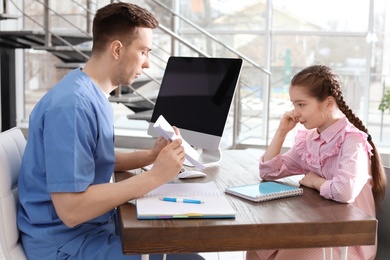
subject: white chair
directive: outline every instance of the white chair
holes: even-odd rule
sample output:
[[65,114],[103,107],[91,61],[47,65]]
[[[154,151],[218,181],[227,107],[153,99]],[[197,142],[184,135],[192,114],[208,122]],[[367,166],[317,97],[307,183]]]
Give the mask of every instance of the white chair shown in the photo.
[[384,199],[381,203],[381,210],[377,210],[378,228],[378,246],[376,260],[385,260],[389,259],[390,253],[390,220],[389,222],[390,216],[390,167],[385,167],[385,170],[388,182]]
[[20,239],[19,231],[17,225],[17,215],[18,193],[18,189],[17,185],[22,156],[24,152],[26,141],[23,134],[20,129],[15,127],[0,134],[0,236],[1,248],[6,259],[19,260],[27,259],[22,245]]

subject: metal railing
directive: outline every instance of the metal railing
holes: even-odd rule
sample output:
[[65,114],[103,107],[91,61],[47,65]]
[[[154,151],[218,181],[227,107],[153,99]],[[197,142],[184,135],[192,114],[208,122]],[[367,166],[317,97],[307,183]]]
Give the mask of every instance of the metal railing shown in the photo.
[[[91,10],[90,1],[87,1],[87,7],[74,0],[69,0],[81,8],[86,14],[82,14],[86,22],[86,30],[84,30],[73,23],[64,16],[50,7],[50,0],[34,0],[39,3],[44,7],[44,24],[41,24],[18,7],[13,0],[10,0],[17,10],[23,14],[23,16],[29,19],[43,29],[46,33],[46,38],[45,45],[39,49],[51,48],[51,36],[56,37],[68,47],[86,59],[90,57],[82,51],[80,47],[74,46],[52,30],[50,20],[50,13],[54,14],[75,29],[79,31],[84,35],[92,38],[91,33],[91,18],[95,12]],[[167,6],[156,0],[145,0],[145,2],[151,2],[167,11],[173,17],[178,18],[180,22],[184,22],[197,31],[201,35],[205,37],[212,42],[219,45],[223,48],[244,61],[246,66],[243,70],[249,67],[253,68],[261,73],[266,77],[264,89],[266,93],[270,93],[271,72],[264,68],[254,61],[225,43],[207,31]],[[241,87],[250,86],[246,81],[245,77],[241,76],[237,89],[234,103],[233,122],[233,138],[232,142],[233,148],[238,142],[238,137],[240,133],[240,126],[242,122],[240,97]],[[205,57],[213,56],[205,52],[180,35],[177,31],[172,30],[161,24],[160,23],[159,29],[174,40],[185,46],[198,55]],[[133,92],[152,104],[155,104],[151,99],[138,92],[133,88]],[[160,81],[145,71],[144,75],[160,85]],[[266,125],[265,138],[267,144],[268,142],[268,121],[266,117],[264,123]],[[269,104],[269,96],[264,96],[264,104]],[[269,115],[269,109],[265,105],[263,109]],[[115,95],[121,95],[120,88]]]

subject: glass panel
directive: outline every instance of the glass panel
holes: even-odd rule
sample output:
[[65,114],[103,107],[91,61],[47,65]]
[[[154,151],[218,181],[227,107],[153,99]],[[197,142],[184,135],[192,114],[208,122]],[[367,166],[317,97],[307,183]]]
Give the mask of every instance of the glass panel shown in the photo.
[[[196,48],[200,49],[204,53],[210,56],[215,57],[224,57],[235,58],[239,56],[234,52],[236,52],[251,59],[253,61],[260,64],[264,63],[264,58],[262,46],[264,45],[262,36],[250,34],[241,34],[237,33],[225,34],[213,34],[214,37],[218,39],[219,43],[213,40],[205,35],[201,34],[192,34],[188,33],[184,34],[180,34],[190,43]],[[179,52],[181,56],[197,56],[198,54],[194,51],[183,45],[180,45],[180,52]],[[229,48],[235,50],[233,51],[229,50]]]
[[238,117],[239,121],[238,132],[238,142],[253,145],[264,145],[264,142],[266,134],[265,129],[267,116],[264,113],[266,104],[265,99],[266,88],[268,84],[268,78],[266,74],[261,72],[249,63],[245,62],[241,75],[240,84],[240,89]]
[[324,1],[302,0],[273,0],[273,22],[272,20],[273,30],[285,30],[308,31],[360,32],[364,32],[368,30],[369,4],[369,0],[362,0],[358,1],[352,0],[332,0]]
[[30,49],[24,50],[24,64],[25,80],[24,84],[25,88],[25,115],[27,120],[32,110],[35,105],[39,100],[53,85],[65,75],[69,70],[65,69],[56,69],[54,65],[62,62],[53,55],[44,51],[39,51]]
[[390,138],[388,137],[390,133],[390,110],[388,109],[383,112],[378,109],[382,99],[389,90],[390,92],[390,5],[389,1],[383,0],[376,0],[375,3],[374,33],[373,42],[372,76],[370,89],[377,89],[370,97],[370,114],[368,128],[371,132],[377,146],[380,146],[382,152],[390,153]]
[[[239,1],[235,0],[184,0],[180,2],[181,14],[185,17],[204,29],[235,30],[262,30],[264,27],[264,17],[265,3],[257,0],[243,0]],[[187,24],[183,23],[181,28],[190,28]]]
[[[390,88],[390,14],[390,4],[385,0],[374,0],[373,32],[366,35],[369,30],[369,8],[370,0],[330,0],[325,2],[306,0],[272,0],[273,12],[271,46],[271,91],[269,127],[268,135],[271,139],[279,121],[280,115],[291,107],[288,95],[288,86],[292,75],[302,68],[315,63],[323,63],[335,69],[342,77],[347,101],[361,119],[367,118],[367,125],[377,145],[390,147],[390,139],[383,138],[389,133],[389,113],[382,113],[378,107],[384,91]],[[265,63],[264,45],[266,46],[264,33],[266,14],[265,1],[251,0],[188,0],[178,1],[168,0],[160,2],[170,8],[177,2],[179,13],[215,36],[221,43],[215,42],[191,27],[184,20],[178,23],[178,34],[195,47],[212,56],[223,57],[238,57],[222,45],[231,47],[261,66]],[[238,144],[249,145],[264,145],[266,136],[266,105],[264,101],[269,77],[249,62],[244,62],[238,94]],[[42,51],[26,50],[25,70],[26,118],[37,100],[68,71],[55,68],[61,61],[49,53]],[[170,36],[161,30],[156,30],[151,62],[151,68],[144,71],[159,80],[162,76],[167,59],[172,54],[184,56],[199,56],[196,52],[183,44],[174,45]],[[79,4],[73,1],[52,2],[52,7],[55,11],[63,14],[76,25],[85,30],[84,18],[86,1],[82,0]],[[174,24],[171,14],[154,1],[135,0],[134,3],[144,6],[154,13],[161,24],[170,29]],[[27,14],[43,25],[43,5],[33,0],[26,0],[23,5]],[[132,112],[122,104],[113,103],[115,113],[118,117]],[[63,30],[68,24],[51,14],[51,21],[54,28]],[[232,140],[233,118],[231,112],[226,129],[227,144]],[[25,29],[43,29],[27,18],[25,20]],[[92,11],[105,5],[111,1],[95,1],[91,7]],[[370,67],[371,77],[368,77],[366,72]],[[364,86],[370,86],[369,91]]]
[[368,46],[365,37],[325,36],[311,36],[283,35],[273,37],[272,54],[271,58],[272,66],[272,87],[279,86],[289,83],[291,76],[301,68],[317,63],[325,64],[331,67],[347,73],[363,73],[366,65],[366,54],[368,50]]
[[[288,92],[291,77],[303,68],[313,64],[323,64],[333,68],[340,77],[343,83],[344,98],[354,112],[363,120],[363,103],[365,98],[364,91],[367,80],[365,71],[366,69],[366,55],[368,46],[364,37],[345,37],[305,36],[274,36],[272,58],[271,100],[270,107],[270,136],[272,137],[279,123],[279,119],[283,113],[292,108]],[[293,139],[286,139],[291,143]]]
[[390,98],[390,74],[385,75],[379,75],[373,78],[371,82],[370,91],[369,117],[367,127],[376,145],[382,148],[386,147],[388,150],[390,147],[390,138],[388,137],[390,133],[390,109],[386,108],[383,112],[378,108],[382,101],[383,104],[387,104],[387,108],[390,104],[389,102]]

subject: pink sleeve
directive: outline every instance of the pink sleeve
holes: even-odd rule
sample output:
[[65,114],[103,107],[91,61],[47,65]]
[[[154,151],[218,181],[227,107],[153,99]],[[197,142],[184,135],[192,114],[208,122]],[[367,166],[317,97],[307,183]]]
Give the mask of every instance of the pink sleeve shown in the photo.
[[263,161],[263,156],[261,156],[260,161],[259,168],[260,178],[266,180],[270,180],[280,178],[279,175],[280,171],[283,166],[281,155],[278,155],[266,162]]
[[334,163],[337,163],[337,172],[333,173],[333,178],[326,181],[320,188],[320,195],[325,198],[334,200],[343,203],[349,203],[353,202],[367,183],[371,178],[369,166],[369,156],[371,152],[371,147],[361,135],[360,133],[351,133],[346,135],[346,137],[340,150],[339,160],[334,160]]
[[261,178],[265,180],[273,180],[282,178],[287,177],[293,175],[298,175],[304,173],[302,168],[300,164],[301,162],[301,157],[296,150],[302,150],[305,145],[306,133],[305,131],[299,131],[296,137],[296,144],[290,149],[285,153],[281,155],[280,154],[271,159],[266,162],[263,161],[263,156],[261,156],[259,166],[259,173]]

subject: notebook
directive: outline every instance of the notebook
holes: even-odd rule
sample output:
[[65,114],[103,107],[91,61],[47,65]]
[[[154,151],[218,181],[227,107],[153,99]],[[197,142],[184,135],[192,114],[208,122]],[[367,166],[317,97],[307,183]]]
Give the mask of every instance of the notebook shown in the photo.
[[[136,200],[137,218],[140,219],[161,219],[184,218],[235,218],[235,211],[229,203],[224,194],[220,192],[214,182],[208,182],[206,183],[167,183],[148,193],[144,196]],[[199,201],[202,203],[195,203],[175,202],[169,201],[176,199],[179,201],[186,200],[195,201]]]
[[227,187],[224,192],[230,194],[237,196],[256,202],[266,201],[288,197],[297,196],[303,194],[303,189],[280,183],[271,181],[262,181],[262,182],[254,184],[239,186],[231,187]]

